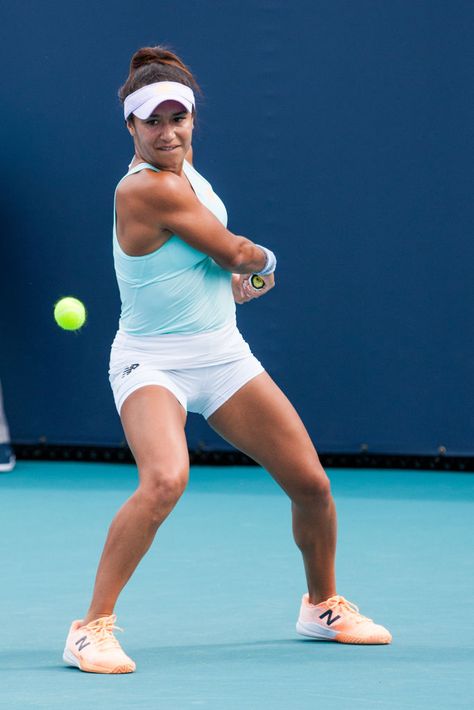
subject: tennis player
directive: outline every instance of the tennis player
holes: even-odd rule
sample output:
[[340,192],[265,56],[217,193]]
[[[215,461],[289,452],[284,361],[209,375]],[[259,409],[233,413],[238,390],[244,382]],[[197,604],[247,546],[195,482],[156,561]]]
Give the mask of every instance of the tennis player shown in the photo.
[[[360,614],[356,606],[337,594],[335,578],[336,515],[330,485],[314,447],[295,409],[251,352],[236,326],[235,302],[245,303],[273,289],[276,258],[270,249],[228,231],[225,205],[192,164],[192,139],[198,87],[192,73],[174,53],[162,47],[142,48],[132,57],[129,75],[120,92],[126,124],[134,143],[134,158],[116,190],[113,246],[115,266],[122,304],[120,326],[111,349],[110,380],[117,408],[139,471],[139,486],[113,519],[98,569],[92,601],[85,617],[72,623],[64,652],[64,662],[93,673],[126,673],[135,671],[135,663],[124,653],[114,635],[116,599],[152,543],[159,526],[174,508],[188,481],[188,453],[184,430],[187,411],[200,413],[222,437],[255,460],[273,476],[292,501],[294,538],[304,558],[308,592],[303,595],[297,626],[299,633],[317,639],[360,644],[389,644],[391,633]],[[265,286],[256,291],[249,280],[254,273],[262,276]]]

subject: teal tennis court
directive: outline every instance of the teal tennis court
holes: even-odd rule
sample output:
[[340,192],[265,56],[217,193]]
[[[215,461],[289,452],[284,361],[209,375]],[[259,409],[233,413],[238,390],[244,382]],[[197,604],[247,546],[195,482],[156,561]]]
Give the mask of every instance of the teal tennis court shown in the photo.
[[123,593],[118,606],[118,624],[127,631],[118,638],[137,663],[137,673],[124,676],[99,676],[64,667],[61,657],[66,633],[72,619],[83,615],[106,530],[119,505],[135,489],[136,469],[129,465],[20,462],[12,474],[0,476],[2,503],[1,539],[2,581],[0,588],[2,627],[0,651],[0,706],[7,708],[65,708],[69,707],[186,709],[196,707],[231,710],[251,709],[442,708],[472,708],[472,591],[474,580],[471,557],[473,477],[467,474],[362,470],[329,470],[339,514],[338,591],[394,633],[392,646],[353,646],[307,641],[295,633],[295,623],[305,582],[299,553],[292,540],[289,501],[262,468],[193,468],[189,487],[178,506],[160,530],[152,548]]

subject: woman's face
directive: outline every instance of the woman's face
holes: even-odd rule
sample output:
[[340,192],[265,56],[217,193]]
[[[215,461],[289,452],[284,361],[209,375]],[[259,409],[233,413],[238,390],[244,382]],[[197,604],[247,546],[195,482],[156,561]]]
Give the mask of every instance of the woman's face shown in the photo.
[[144,161],[173,172],[180,172],[183,161],[191,145],[193,128],[193,115],[186,110],[183,105],[178,102],[170,100],[162,103],[155,109],[148,119],[142,120],[136,117],[131,121],[127,122],[128,129],[134,139],[135,147],[135,152],[138,158]]

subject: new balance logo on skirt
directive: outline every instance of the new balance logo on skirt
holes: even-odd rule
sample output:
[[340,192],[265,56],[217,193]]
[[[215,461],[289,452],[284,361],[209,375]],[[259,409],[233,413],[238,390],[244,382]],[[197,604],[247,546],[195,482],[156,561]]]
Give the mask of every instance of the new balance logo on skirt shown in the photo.
[[123,378],[127,375],[128,375],[134,370],[139,367],[139,363],[135,363],[127,367],[123,370],[122,377]]

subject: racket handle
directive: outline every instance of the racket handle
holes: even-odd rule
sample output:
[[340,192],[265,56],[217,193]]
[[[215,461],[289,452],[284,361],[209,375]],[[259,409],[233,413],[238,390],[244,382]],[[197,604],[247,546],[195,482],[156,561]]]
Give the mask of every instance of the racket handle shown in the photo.
[[260,275],[256,274],[252,274],[251,278],[250,279],[251,286],[256,290],[261,290],[265,285],[265,281]]

